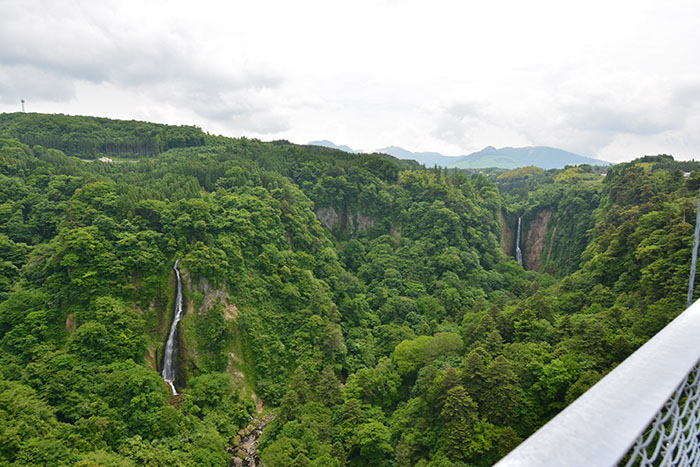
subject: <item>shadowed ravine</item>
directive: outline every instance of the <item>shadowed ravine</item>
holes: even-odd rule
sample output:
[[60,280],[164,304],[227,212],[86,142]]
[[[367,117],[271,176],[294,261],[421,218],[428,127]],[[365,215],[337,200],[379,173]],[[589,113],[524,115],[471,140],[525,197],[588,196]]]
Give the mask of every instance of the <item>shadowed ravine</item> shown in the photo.
[[520,249],[521,227],[521,217],[518,218],[518,223],[516,239],[516,258],[517,262],[521,265],[523,265],[523,261],[521,247]]

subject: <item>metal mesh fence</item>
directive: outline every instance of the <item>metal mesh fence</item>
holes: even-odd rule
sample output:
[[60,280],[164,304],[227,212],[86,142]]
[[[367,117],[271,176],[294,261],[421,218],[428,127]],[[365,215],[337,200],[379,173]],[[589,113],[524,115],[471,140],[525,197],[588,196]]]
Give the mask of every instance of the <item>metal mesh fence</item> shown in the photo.
[[620,464],[627,467],[636,466],[700,466],[700,365],[697,365],[686,377],[649,426],[640,436]]

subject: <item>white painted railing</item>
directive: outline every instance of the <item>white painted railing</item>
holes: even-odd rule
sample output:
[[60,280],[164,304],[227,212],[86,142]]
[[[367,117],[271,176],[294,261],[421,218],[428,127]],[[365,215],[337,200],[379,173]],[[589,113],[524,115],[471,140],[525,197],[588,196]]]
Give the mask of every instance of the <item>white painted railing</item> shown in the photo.
[[521,466],[573,466],[652,465],[700,465],[700,376],[698,366],[700,358],[700,300],[686,310],[656,335],[564,410],[495,465],[500,467]]

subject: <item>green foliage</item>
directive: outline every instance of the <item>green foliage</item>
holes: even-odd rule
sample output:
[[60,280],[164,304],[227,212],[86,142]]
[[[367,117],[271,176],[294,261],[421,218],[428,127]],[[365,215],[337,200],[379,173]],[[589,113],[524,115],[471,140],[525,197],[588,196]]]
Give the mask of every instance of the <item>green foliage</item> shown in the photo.
[[72,335],[69,342],[70,350],[89,361],[106,363],[121,360],[131,359],[137,361],[141,359],[146,347],[146,342],[143,335],[144,325],[142,318],[132,310],[117,300],[109,296],[97,298],[93,306],[78,314],[79,319],[84,322]]
[[[669,156],[654,156],[604,169],[583,166],[547,171],[535,168],[475,173],[429,170],[385,156],[348,154],[324,148],[209,136],[194,128],[56,115],[8,114],[0,116],[0,401],[0,464],[155,465],[224,465],[253,410],[249,390],[277,413],[260,441],[261,456],[266,465],[491,465],[565,406],[662,327],[683,308],[698,189],[697,163],[673,161]],[[156,370],[174,297],[172,263],[179,257],[188,304],[179,358],[184,394],[174,399]],[[520,215],[525,229],[543,221],[539,272],[524,270],[501,250]],[[85,162],[71,156],[93,158],[101,153],[136,158],[128,163]]]
[[36,456],[40,456],[41,452],[36,452],[42,439],[61,450],[65,451],[64,446],[56,445],[55,441],[47,439],[58,426],[53,410],[37,397],[35,391],[28,387],[19,383],[9,381],[0,383],[0,442],[0,456],[5,462],[10,463],[20,459],[34,465],[31,461],[34,457],[40,464],[41,462]]
[[196,321],[195,325],[197,341],[197,346],[204,359],[207,369],[220,372],[225,370],[227,365],[227,357],[226,350],[228,345],[231,340],[231,334],[229,326],[224,317],[224,310],[223,305],[220,301],[215,307],[207,312]]
[[153,156],[171,148],[204,145],[205,136],[201,129],[191,126],[174,126],[132,121],[118,121],[94,117],[66,117],[62,115],[50,115],[15,113],[0,115],[0,133],[12,137],[16,137],[30,146],[40,145],[47,148],[55,148],[79,156],[92,158],[102,154],[117,156]]
[[390,458],[393,450],[390,441],[390,433],[388,428],[380,422],[376,421],[371,421],[357,426],[356,435],[355,447],[359,452],[358,460],[361,465],[391,465]]

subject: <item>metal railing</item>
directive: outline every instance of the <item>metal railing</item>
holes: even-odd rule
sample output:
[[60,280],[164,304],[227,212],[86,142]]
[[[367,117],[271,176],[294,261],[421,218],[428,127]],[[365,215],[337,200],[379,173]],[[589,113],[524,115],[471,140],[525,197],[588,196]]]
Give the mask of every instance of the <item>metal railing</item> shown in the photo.
[[626,457],[625,466],[681,465],[685,466],[698,465],[700,461],[700,447],[698,443],[700,434],[700,386],[700,367],[696,366],[694,370],[686,378],[655,418],[643,435],[639,436],[630,453]]
[[588,466],[637,465],[700,465],[700,370],[698,364],[700,357],[700,300],[686,310],[623,362],[549,422],[512,451],[496,465],[500,467],[523,466]]

